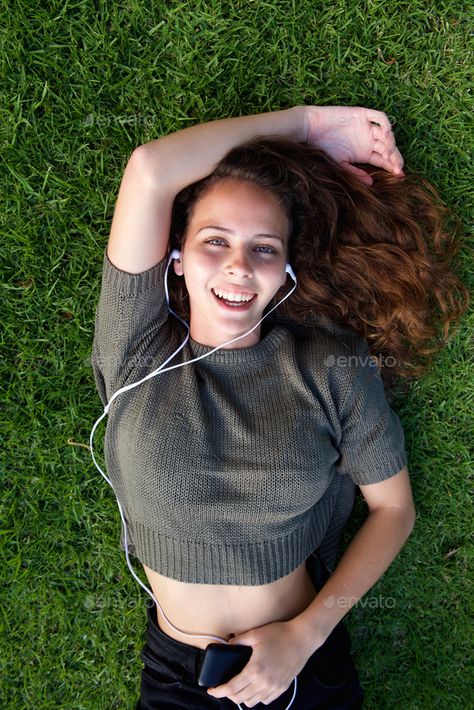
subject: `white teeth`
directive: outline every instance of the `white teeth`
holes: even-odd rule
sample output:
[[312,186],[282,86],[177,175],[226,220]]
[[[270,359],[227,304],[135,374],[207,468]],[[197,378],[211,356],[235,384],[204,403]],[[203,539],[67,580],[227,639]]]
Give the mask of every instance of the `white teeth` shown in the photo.
[[253,294],[235,294],[217,289],[213,289],[214,294],[222,299],[233,302],[248,302],[253,298]]

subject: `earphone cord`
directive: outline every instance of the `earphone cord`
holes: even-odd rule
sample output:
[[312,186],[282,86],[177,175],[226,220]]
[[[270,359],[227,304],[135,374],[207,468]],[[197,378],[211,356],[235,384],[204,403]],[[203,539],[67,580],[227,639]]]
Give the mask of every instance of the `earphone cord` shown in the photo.
[[[172,252],[169,258],[165,272],[164,283],[166,300],[169,312],[184,324],[188,331],[186,337],[178,349],[171,354],[158,368],[140,380],[116,391],[109,400],[102,414],[94,424],[90,436],[90,448],[92,458],[96,467],[112,489],[115,495],[122,523],[126,561],[132,575],[143,589],[150,595],[168,624],[176,631],[185,636],[196,638],[209,638],[227,644],[226,640],[220,637],[208,634],[189,634],[175,627],[167,617],[158,601],[151,590],[141,580],[134,571],[129,559],[127,527],[122,507],[111,481],[97,463],[93,450],[93,436],[98,425],[108,413],[111,405],[118,395],[139,385],[154,376],[184,366],[208,356],[225,346],[230,344],[248,335],[276,308],[295,291],[297,283],[296,278],[291,269],[288,271],[294,280],[294,285],[287,295],[274,306],[247,332],[223,343],[200,356],[165,368],[166,364],[186,345],[190,336],[188,323],[179,317],[171,308],[169,304],[169,296],[167,284],[167,275],[170,263],[174,257]],[[297,678],[294,677],[294,692],[290,703],[285,710],[289,710],[295,697],[297,688]],[[239,709],[243,710],[238,703]]]

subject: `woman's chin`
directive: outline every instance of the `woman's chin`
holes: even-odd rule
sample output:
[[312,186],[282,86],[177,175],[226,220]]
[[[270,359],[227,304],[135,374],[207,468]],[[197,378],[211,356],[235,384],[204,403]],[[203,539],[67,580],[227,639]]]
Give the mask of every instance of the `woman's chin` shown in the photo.
[[212,331],[208,327],[203,330],[197,329],[193,330],[191,323],[190,335],[193,340],[209,347],[218,347],[229,341],[236,341],[224,346],[227,348],[238,348],[249,347],[259,342],[261,330],[261,324],[254,328],[258,320],[253,323],[251,321],[245,328],[233,323],[233,327],[228,326],[221,329]]

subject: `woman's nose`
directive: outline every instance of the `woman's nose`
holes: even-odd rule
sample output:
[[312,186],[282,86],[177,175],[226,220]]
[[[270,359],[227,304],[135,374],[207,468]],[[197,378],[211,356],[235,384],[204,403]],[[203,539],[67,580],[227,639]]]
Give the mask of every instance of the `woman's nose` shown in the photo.
[[234,275],[240,278],[248,277],[252,277],[252,270],[251,261],[248,255],[242,251],[235,251],[230,253],[225,268],[226,272],[230,275]]

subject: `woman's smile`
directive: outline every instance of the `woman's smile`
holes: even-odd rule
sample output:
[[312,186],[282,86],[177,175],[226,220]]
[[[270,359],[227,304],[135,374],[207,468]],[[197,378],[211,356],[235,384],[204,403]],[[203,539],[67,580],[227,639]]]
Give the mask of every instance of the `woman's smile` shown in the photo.
[[228,290],[213,288],[211,291],[221,307],[229,309],[248,310],[254,302],[257,296],[255,293],[243,292],[235,292]]

